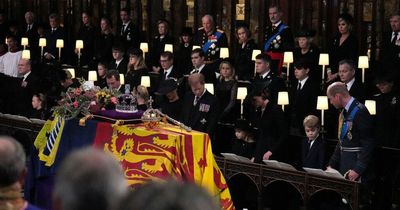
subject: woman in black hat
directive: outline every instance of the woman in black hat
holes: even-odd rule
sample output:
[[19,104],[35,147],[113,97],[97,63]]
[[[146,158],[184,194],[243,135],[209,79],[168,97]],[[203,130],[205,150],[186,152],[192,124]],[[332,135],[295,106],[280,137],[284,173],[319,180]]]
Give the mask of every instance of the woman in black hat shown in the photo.
[[352,25],[353,19],[351,15],[345,13],[340,15],[337,22],[338,26],[338,33],[331,43],[329,54],[330,55],[329,60],[330,71],[327,71],[327,82],[332,82],[338,79],[338,64],[341,60],[346,59],[350,59],[357,63],[358,47],[358,43],[357,38],[352,32]]
[[178,69],[185,75],[190,73],[190,72],[193,68],[191,60],[191,54],[193,46],[193,37],[192,28],[188,27],[183,28],[183,29],[179,38],[178,48],[175,54],[175,57],[176,61],[180,61],[177,64]]
[[298,44],[298,45],[294,50],[293,54],[294,58],[294,62],[302,61],[307,63],[309,65],[310,69],[309,75],[311,79],[319,83],[321,82],[321,71],[319,65],[318,65],[320,50],[316,45],[312,43],[315,32],[314,30],[304,29],[299,30],[296,35],[296,40]]
[[232,143],[232,148],[231,152],[237,155],[245,157],[250,158],[254,157],[254,155],[256,144],[254,137],[254,132],[248,121],[243,119],[238,119],[235,124],[235,138]]

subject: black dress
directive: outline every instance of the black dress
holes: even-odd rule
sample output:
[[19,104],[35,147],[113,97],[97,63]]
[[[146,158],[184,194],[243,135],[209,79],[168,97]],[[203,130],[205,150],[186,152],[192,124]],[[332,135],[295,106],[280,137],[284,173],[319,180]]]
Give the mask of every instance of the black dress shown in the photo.
[[226,81],[224,80],[219,80],[216,86],[216,90],[215,94],[219,101],[221,111],[220,122],[229,123],[233,123],[238,117],[239,116],[238,109],[234,109],[239,106],[235,106],[236,102],[237,88],[237,81],[235,80]]
[[249,158],[249,159],[255,156],[254,155],[254,154],[256,146],[256,142],[255,141],[251,142],[247,142],[243,140],[239,139],[234,139],[232,146],[232,150],[231,152],[237,155]]
[[182,108],[183,101],[181,99],[177,99],[179,100],[173,102],[169,102],[166,100],[164,100],[164,104],[163,102],[160,107],[162,112],[172,118],[178,120],[180,116]]
[[358,42],[356,37],[352,34],[350,34],[346,40],[340,45],[340,39],[341,35],[340,34],[334,38],[331,44],[329,55],[330,55],[329,60],[329,66],[331,67],[332,73],[337,73],[338,71],[338,64],[341,60],[346,59],[350,59],[354,61],[355,62],[357,62],[358,48]]
[[235,60],[234,62],[236,70],[236,74],[237,74],[239,79],[242,80],[250,80],[254,75],[254,62],[250,59],[252,59],[252,53],[254,49],[257,49],[257,45],[253,39],[250,39],[244,46],[243,45],[238,43],[237,47],[237,51],[235,54]]
[[107,63],[111,62],[113,60],[112,53],[112,48],[114,40],[114,35],[111,33],[107,34],[103,33],[99,33],[97,36],[95,44],[95,50],[94,54],[97,61],[101,61]]
[[180,43],[178,47],[177,51],[175,55],[175,60],[174,58],[175,63],[174,66],[177,66],[179,71],[183,74],[186,75],[190,74],[191,70],[192,72],[193,66],[191,60],[191,55],[193,44],[192,42],[188,43]]
[[126,79],[126,84],[130,84],[131,88],[132,89],[140,85],[141,81],[141,77],[144,76],[148,75],[148,70],[145,68],[141,68],[143,69],[132,70],[128,71],[125,77]]

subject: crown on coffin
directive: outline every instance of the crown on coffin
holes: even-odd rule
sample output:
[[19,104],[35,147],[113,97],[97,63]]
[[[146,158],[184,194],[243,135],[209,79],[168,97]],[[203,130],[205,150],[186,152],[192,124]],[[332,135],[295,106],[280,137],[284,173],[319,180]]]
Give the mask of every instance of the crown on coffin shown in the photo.
[[125,94],[120,95],[118,98],[117,104],[115,109],[117,112],[128,113],[134,113],[138,111],[137,108],[137,99],[131,93],[130,95],[129,87],[130,89],[129,85],[126,85],[125,88]]

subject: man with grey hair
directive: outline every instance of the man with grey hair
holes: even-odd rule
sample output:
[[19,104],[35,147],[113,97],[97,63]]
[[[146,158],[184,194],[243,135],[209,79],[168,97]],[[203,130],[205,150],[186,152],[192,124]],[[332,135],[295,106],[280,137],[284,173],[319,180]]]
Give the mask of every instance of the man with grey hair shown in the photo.
[[22,198],[22,194],[21,193],[27,172],[26,165],[25,167],[26,158],[24,150],[21,144],[11,137],[5,136],[0,136],[0,209],[16,209],[33,210],[40,209],[30,204]]
[[223,30],[217,29],[215,25],[215,22],[212,16],[207,14],[202,17],[202,27],[199,28],[197,34],[195,41],[202,49],[205,55],[205,60],[206,64],[213,65],[211,66],[216,67],[212,69],[218,69],[220,54],[220,49],[223,47],[228,47],[227,37]]
[[115,206],[126,193],[128,188],[119,163],[110,155],[98,149],[89,147],[75,151],[66,158],[61,165],[56,176],[53,197],[53,209],[60,210],[107,210],[115,208]]

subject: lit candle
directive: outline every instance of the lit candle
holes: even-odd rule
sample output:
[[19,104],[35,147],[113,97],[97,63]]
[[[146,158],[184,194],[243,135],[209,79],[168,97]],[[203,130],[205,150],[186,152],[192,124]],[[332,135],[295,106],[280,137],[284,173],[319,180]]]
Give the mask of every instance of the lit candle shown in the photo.
[[26,46],[30,43],[29,42],[28,38],[24,37],[22,37],[21,40],[21,44],[24,48],[25,50]]
[[289,80],[289,73],[290,63],[293,63],[293,52],[287,51],[288,52],[284,52],[284,61],[282,62],[287,63],[287,80]]
[[247,95],[247,88],[245,87],[238,87],[237,94],[237,100],[238,98],[241,102],[241,116],[243,119],[243,102]]
[[165,44],[164,51],[167,52],[165,51],[173,52],[173,45],[171,44]]
[[319,65],[322,65],[322,80],[326,79],[325,78],[325,66],[329,65],[329,54],[325,53],[321,53],[319,56]]
[[284,106],[289,104],[289,100],[288,93],[287,91],[280,91],[282,92],[278,92],[278,103],[276,104],[281,105],[282,105],[282,109],[284,112]]
[[29,60],[30,58],[30,50],[23,50],[22,53],[22,59],[24,59]]
[[97,72],[95,71],[89,71],[88,74],[88,80],[91,81],[97,81]]
[[376,115],[376,101],[374,100],[365,100],[365,105],[371,115]]
[[140,44],[140,49],[144,52],[142,53],[147,53],[148,51],[148,43],[144,42],[143,42],[141,43]]
[[223,59],[225,58],[229,58],[229,49],[228,48],[224,48],[224,47],[220,49],[220,58],[224,58]]
[[145,87],[150,87],[150,77],[148,76],[142,76],[141,79],[141,85]]
[[362,83],[366,82],[365,81],[365,69],[368,68],[369,68],[369,63],[368,56],[359,56],[358,63],[358,68],[361,68],[362,70]]
[[326,96],[318,96],[317,101],[317,110],[321,110],[321,125],[323,128],[324,124],[324,110],[328,110],[328,97]]
[[120,76],[120,83],[121,85],[125,84],[125,81],[124,74],[119,74]]
[[214,94],[214,87],[212,83],[205,83],[205,88],[212,94]]

